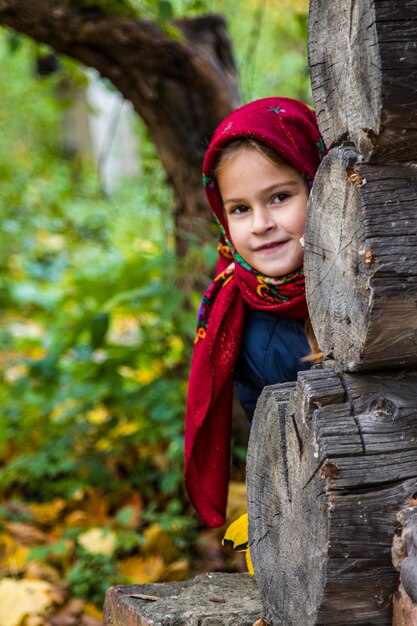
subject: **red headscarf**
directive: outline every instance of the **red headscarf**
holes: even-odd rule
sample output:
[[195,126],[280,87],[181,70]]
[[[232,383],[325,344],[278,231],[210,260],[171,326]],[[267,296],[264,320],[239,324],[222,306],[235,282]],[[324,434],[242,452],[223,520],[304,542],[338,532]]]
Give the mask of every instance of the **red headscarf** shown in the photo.
[[201,304],[189,383],[185,429],[185,481],[190,498],[199,515],[208,526],[215,527],[224,524],[229,479],[233,370],[239,354],[244,325],[245,307],[273,311],[277,316],[303,318],[308,316],[302,270],[287,276],[273,279],[262,276],[242,259],[233,248],[233,243],[230,239],[222,201],[214,175],[214,167],[223,147],[234,139],[251,138],[272,148],[300,173],[310,188],[317,168],[325,153],[325,147],[313,111],[303,103],[292,99],[275,97],[256,100],[231,113],[219,126],[215,132],[204,160],[203,169],[203,181],[207,197],[221,229],[223,245],[219,247],[220,256],[218,267],[219,273],[205,294]]

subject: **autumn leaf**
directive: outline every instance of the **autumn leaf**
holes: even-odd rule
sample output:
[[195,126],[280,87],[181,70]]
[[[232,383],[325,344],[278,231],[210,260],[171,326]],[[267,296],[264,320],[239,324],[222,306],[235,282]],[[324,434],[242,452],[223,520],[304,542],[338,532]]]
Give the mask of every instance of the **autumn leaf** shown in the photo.
[[171,537],[165,532],[159,524],[155,522],[143,531],[144,544],[142,547],[142,552],[146,555],[157,554],[162,555],[165,561],[171,561],[177,557],[179,552]]
[[80,535],[79,534],[78,540],[79,544],[86,550],[92,553],[95,553],[107,555],[111,555],[115,552],[116,546],[116,536],[114,532],[99,528],[91,528]]
[[27,616],[44,614],[49,607],[53,604],[52,594],[53,586],[44,581],[23,579],[19,580],[4,578],[0,583],[0,622],[1,626],[20,626],[23,619]]
[[29,509],[33,515],[34,519],[40,524],[44,525],[54,523],[58,518],[66,506],[66,502],[63,498],[58,498],[54,500],[46,503],[31,503],[28,505]]
[[0,536],[0,573],[11,575],[15,575],[21,573],[24,569],[26,564],[26,560],[29,552],[29,548],[17,542],[9,534],[3,533]]
[[165,569],[165,565],[161,556],[151,556],[147,557],[130,557],[119,562],[118,567],[119,572],[131,583],[141,584],[157,582],[163,574]]

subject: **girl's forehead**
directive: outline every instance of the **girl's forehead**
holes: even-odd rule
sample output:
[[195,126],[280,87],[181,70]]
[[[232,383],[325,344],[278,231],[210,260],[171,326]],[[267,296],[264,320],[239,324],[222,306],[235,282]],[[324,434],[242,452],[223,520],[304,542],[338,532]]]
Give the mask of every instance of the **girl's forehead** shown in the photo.
[[296,182],[303,182],[302,178],[298,171],[282,159],[276,161],[256,150],[242,147],[228,157],[220,166],[217,170],[217,180],[220,190],[225,183],[229,186],[239,186],[257,188],[262,188],[272,183],[276,184],[293,181]]

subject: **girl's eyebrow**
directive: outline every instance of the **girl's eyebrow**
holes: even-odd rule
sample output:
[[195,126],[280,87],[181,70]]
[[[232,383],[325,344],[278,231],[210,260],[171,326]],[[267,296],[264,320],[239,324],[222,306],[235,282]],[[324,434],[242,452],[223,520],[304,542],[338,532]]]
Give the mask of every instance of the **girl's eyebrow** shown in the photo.
[[287,181],[274,183],[267,187],[262,189],[264,191],[271,191],[274,189],[284,187],[294,187],[299,185],[301,183],[297,180],[289,180]]

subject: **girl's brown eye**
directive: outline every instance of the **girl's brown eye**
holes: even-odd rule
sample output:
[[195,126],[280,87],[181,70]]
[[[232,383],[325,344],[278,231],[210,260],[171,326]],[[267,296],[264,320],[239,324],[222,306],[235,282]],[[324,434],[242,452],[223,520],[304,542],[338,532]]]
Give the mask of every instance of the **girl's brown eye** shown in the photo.
[[232,214],[241,214],[246,212],[249,210],[247,206],[245,205],[238,205],[240,206],[233,207],[233,209],[229,212]]
[[278,193],[280,194],[276,194],[273,198],[273,202],[282,202],[289,197],[290,194],[286,193]]

